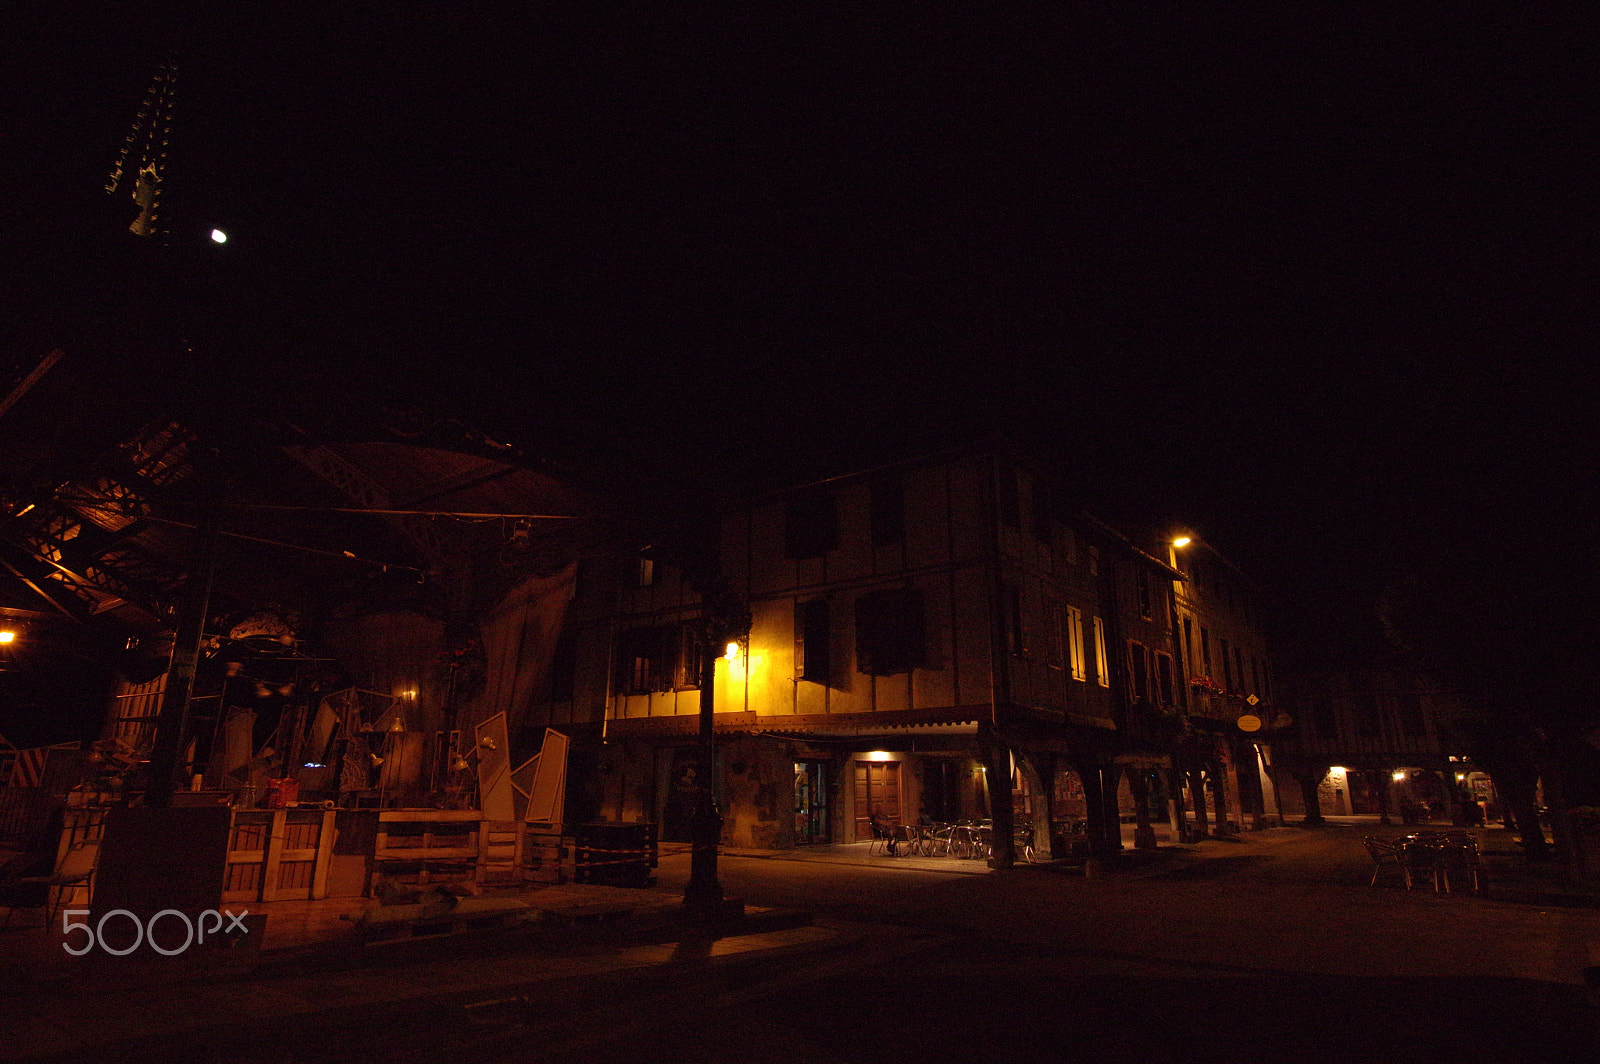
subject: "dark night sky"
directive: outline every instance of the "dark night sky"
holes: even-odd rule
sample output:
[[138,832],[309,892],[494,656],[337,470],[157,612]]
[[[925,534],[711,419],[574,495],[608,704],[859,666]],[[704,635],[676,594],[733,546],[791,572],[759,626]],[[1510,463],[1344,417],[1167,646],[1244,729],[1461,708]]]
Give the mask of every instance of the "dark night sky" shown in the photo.
[[1593,82],[1600,18],[1588,6],[1070,5],[990,17],[758,7],[592,13],[578,5],[496,18],[447,5],[252,5],[228,21],[153,5],[8,4],[11,86],[4,101],[5,223],[26,262],[84,224],[140,94],[164,51],[180,57],[178,112],[166,203],[184,240],[221,224],[234,238],[209,256],[230,297],[208,342],[220,360],[457,401],[494,423],[574,413],[744,483],[1007,428],[1049,452],[1102,512],[1167,514],[1192,525],[1300,607],[1294,625],[1350,612],[1415,554],[1489,567],[1547,538],[1594,544],[1593,381],[1597,160]]

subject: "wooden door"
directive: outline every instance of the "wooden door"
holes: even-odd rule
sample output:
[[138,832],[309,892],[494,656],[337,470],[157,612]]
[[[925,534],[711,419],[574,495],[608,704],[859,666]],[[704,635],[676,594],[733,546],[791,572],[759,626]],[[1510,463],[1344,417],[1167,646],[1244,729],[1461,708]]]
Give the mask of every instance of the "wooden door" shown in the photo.
[[874,812],[879,813],[892,824],[901,824],[901,818],[898,762],[877,762],[855,761],[855,837],[859,840],[872,838],[871,818]]

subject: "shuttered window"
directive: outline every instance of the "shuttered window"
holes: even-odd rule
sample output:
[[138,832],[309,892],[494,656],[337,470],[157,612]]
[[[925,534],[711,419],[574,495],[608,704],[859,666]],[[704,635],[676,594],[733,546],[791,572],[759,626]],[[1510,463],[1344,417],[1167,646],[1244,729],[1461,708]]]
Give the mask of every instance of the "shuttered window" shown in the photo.
[[802,499],[790,504],[785,511],[785,551],[787,557],[796,559],[821,557],[837,547],[839,542],[838,518],[834,498],[824,495]]
[[857,599],[855,607],[857,667],[860,672],[873,675],[884,675],[908,671],[926,664],[926,646],[923,597],[920,591],[909,589],[892,589],[872,592]]
[[1129,641],[1128,652],[1132,685],[1132,695],[1135,702],[1149,702],[1150,696],[1148,654],[1147,649],[1140,643]]
[[1072,678],[1081,681],[1086,680],[1086,669],[1082,612],[1078,608],[1069,606],[1065,608],[1067,658]]
[[1096,665],[1096,676],[1098,684],[1103,687],[1110,687],[1109,669],[1105,638],[1103,619],[1097,616],[1093,620],[1093,630]]
[[795,661],[796,679],[825,684],[829,682],[831,661],[829,655],[831,632],[828,602],[822,599],[795,603],[794,631],[795,635]]

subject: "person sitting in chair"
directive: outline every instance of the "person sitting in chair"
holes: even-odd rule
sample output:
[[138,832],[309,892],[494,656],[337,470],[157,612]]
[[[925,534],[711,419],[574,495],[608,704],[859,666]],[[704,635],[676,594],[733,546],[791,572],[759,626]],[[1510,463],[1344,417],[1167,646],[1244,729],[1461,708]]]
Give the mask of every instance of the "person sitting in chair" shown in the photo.
[[897,841],[895,837],[895,826],[892,821],[879,810],[873,810],[870,817],[872,829],[875,837],[885,840],[887,856],[897,856]]

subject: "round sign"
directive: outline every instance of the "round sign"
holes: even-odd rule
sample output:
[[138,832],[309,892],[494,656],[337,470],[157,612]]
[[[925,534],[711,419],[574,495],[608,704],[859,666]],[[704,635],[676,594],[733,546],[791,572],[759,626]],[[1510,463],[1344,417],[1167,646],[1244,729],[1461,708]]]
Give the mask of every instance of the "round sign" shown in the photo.
[[1237,725],[1242,731],[1249,732],[1254,732],[1260,730],[1262,726],[1262,720],[1258,717],[1252,714],[1246,714],[1241,716],[1237,720]]

